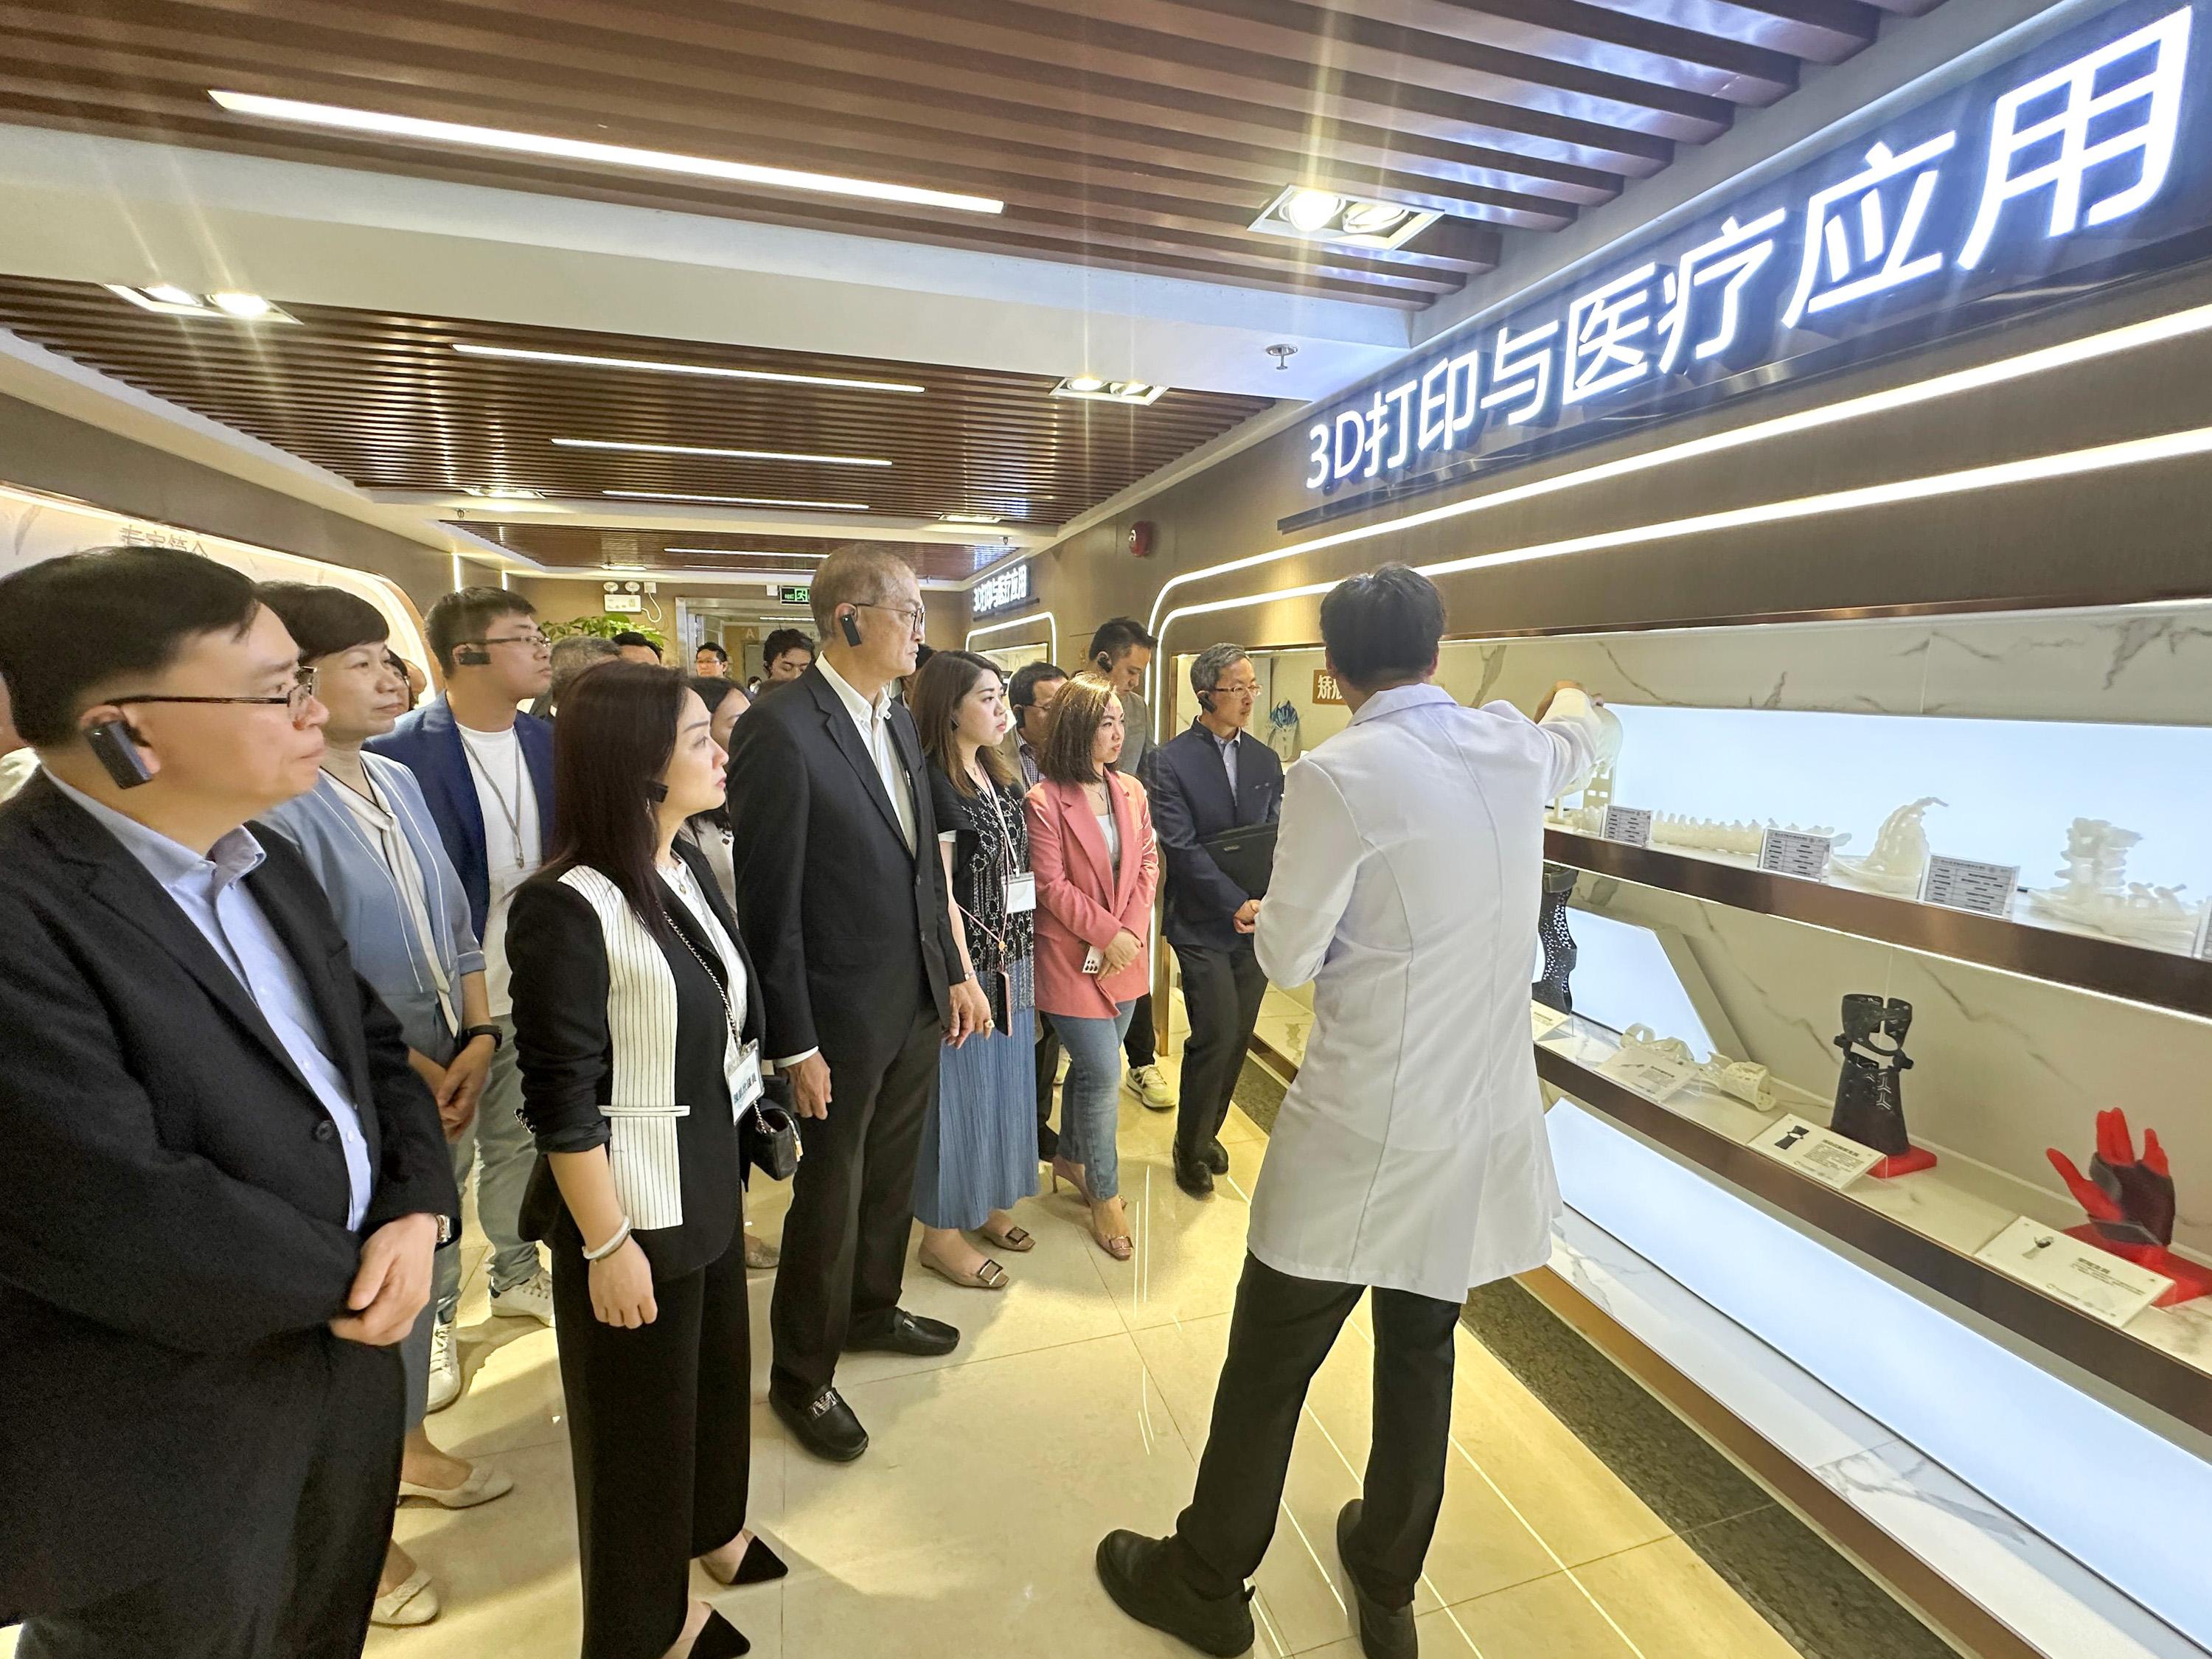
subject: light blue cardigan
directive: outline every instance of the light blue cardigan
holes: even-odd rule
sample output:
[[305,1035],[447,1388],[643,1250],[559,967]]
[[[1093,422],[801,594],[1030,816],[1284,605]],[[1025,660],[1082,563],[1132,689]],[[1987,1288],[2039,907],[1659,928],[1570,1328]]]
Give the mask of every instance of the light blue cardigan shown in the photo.
[[[344,787],[324,773],[312,791],[274,808],[259,821],[295,842],[316,873],[350,948],[355,964],[396,1016],[410,1046],[441,1062],[450,1056],[454,1041],[439,1007],[436,982],[395,877],[341,793]],[[381,799],[390,805],[425,878],[429,927],[458,1011],[462,975],[484,970],[484,957],[471,928],[467,896],[444,850],[418,784],[406,765],[365,752],[362,759]]]

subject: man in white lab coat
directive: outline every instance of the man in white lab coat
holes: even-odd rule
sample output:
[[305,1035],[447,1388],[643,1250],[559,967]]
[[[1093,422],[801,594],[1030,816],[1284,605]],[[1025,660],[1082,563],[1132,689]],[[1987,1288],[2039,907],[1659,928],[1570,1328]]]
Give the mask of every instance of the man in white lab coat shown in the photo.
[[1456,1318],[1469,1288],[1543,1263],[1559,1196],[1545,1133],[1527,1012],[1540,892],[1543,807],[1594,763],[1599,727],[1581,688],[1560,685],[1534,724],[1505,703],[1466,709],[1433,682],[1444,620],[1442,599],[1427,579],[1401,565],[1342,582],[1322,605],[1322,630],[1352,724],[1291,767],[1285,783],[1277,862],[1257,922],[1257,956],[1273,984],[1314,983],[1316,1018],[1304,1063],[1281,1109],[1254,1197],[1248,1255],[1194,1498],[1169,1540],[1111,1533],[1097,1551],[1102,1582],[1125,1612],[1214,1655],[1242,1654],[1254,1639],[1246,1587],[1270,1540],[1309,1382],[1364,1291],[1374,1290],[1375,1430],[1363,1498],[1341,1512],[1336,1534],[1369,1659],[1409,1659],[1417,1650],[1411,1604],[1443,1494]]

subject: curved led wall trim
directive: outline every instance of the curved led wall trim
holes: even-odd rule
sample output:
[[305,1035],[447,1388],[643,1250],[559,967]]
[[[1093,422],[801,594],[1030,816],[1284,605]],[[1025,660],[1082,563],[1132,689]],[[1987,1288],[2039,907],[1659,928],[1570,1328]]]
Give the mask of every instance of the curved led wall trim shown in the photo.
[[[1171,577],[1163,585],[1151,611],[1148,631],[1161,634],[1169,596],[1177,587],[1288,558],[1395,534],[1437,523],[1953,397],[2212,330],[2212,304],[2191,308],[1988,363],[1807,410],[1376,523],[1322,535]],[[1148,669],[1146,693],[1157,690]]]
[[963,640],[963,648],[972,648],[975,641],[981,635],[1043,623],[1049,630],[1049,659],[1057,662],[1059,658],[1059,636],[1055,614],[1048,609],[1039,613],[970,629]]
[[[2212,428],[2200,428],[2078,450],[1741,507],[1449,559],[1413,567],[1431,579],[1473,569],[1647,544],[2063,477],[2212,453]],[[1340,578],[1178,606],[1153,623],[1164,654],[1166,631],[1182,619],[1263,603],[1326,594]],[[1158,741],[1163,712],[1154,709],[1154,738]]]

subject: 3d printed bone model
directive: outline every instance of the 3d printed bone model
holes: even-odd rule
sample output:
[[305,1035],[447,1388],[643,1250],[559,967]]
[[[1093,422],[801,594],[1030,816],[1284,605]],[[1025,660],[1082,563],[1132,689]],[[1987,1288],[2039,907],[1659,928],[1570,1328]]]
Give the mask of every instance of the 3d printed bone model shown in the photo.
[[2062,886],[2028,890],[2030,909],[2057,922],[2170,951],[2187,951],[2194,941],[2202,907],[2182,901],[2183,886],[2159,887],[2124,881],[2128,852],[2142,839],[2139,834],[2101,820],[2076,818],[2069,828],[2065,867],[2057,872]]
[[2145,1129],[2142,1158],[2138,1160],[2124,1113],[2116,1108],[2097,1115],[2097,1150],[2086,1178],[2064,1152],[2047,1148],[2047,1158],[2090,1218],[2090,1224],[2067,1229],[2069,1235],[2174,1280],[2172,1288],[2160,1295],[2154,1304],[2164,1308],[2212,1293],[2212,1267],[2174,1255],[2170,1248],[2177,1209],[2176,1193],[2167,1158],[2154,1131]]
[[1697,1066],[1700,1082],[1761,1109],[1771,1109],[1776,1103],[1776,1092],[1767,1067],[1750,1061],[1735,1060],[1716,1051],[1700,1066],[1686,1042],[1678,1038],[1661,1038],[1650,1027],[1633,1024],[1622,1036],[1620,1052],[1630,1056],[1652,1055]]
[[1601,728],[1595,765],[1587,777],[1581,781],[1579,800],[1574,808],[1565,808],[1554,802],[1553,818],[1565,826],[1593,836],[1602,832],[1607,810],[1614,799],[1614,773],[1626,732],[1620,720],[1610,709],[1600,704],[1594,710]]
[[1912,1006],[1904,1000],[1855,993],[1842,999],[1842,1032],[1832,1042],[1844,1054],[1830,1127],[1837,1133],[1885,1155],[1868,1173],[1875,1178],[1887,1179],[1935,1166],[1936,1154],[1911,1146],[1907,1132],[1902,1099],[1902,1073],[1914,1065],[1902,1047],[1912,1020]]
[[1827,826],[1802,827],[1798,825],[1745,821],[1733,823],[1661,813],[1654,817],[1652,843],[1693,851],[1755,858],[1759,854],[1766,829],[1778,829],[1830,837],[1833,846],[1841,847],[1850,841],[1850,834],[1836,834]]
[[1543,871],[1543,889],[1537,935],[1544,954],[1541,976],[1531,986],[1532,999],[1561,1013],[1572,1013],[1572,998],[1570,980],[1579,955],[1567,922],[1568,903],[1579,872],[1571,868],[1547,863]]
[[1930,796],[1897,808],[1884,819],[1871,852],[1864,857],[1838,857],[1832,860],[1831,871],[1855,884],[1899,896],[1917,896],[1930,856],[1930,848],[1923,822],[1928,808],[1948,804]]

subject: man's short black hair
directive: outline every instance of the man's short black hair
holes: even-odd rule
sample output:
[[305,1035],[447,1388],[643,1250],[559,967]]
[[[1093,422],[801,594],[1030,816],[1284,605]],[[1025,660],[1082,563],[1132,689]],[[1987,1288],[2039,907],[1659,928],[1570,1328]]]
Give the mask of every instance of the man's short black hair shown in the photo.
[[1067,679],[1066,670],[1048,661],[1037,661],[1026,664],[1015,671],[1010,684],[1009,692],[1012,706],[1017,709],[1035,707],[1036,689],[1042,684]]
[[763,660],[764,668],[774,664],[781,656],[795,650],[805,650],[811,659],[817,653],[813,638],[800,629],[791,628],[778,628],[768,635],[763,647]]
[[1438,590],[1427,578],[1404,564],[1390,564],[1341,582],[1323,599],[1319,618],[1328,658],[1340,678],[1357,689],[1425,674],[1435,664],[1446,620],[1443,603]]
[[659,648],[647,635],[635,630],[623,630],[612,635],[612,642],[618,647],[642,647],[653,650],[658,656]]
[[461,643],[484,639],[489,628],[501,617],[512,614],[535,617],[535,607],[519,593],[492,586],[471,586],[440,597],[425,618],[425,633],[441,669],[449,673],[454,669],[453,651]]
[[389,640],[389,623],[385,616],[366,599],[332,586],[298,582],[270,582],[258,585],[256,596],[282,620],[298,647],[303,664],[368,644],[383,644]]
[[1157,638],[1133,617],[1123,616],[1109,618],[1097,628],[1090,643],[1089,658],[1094,663],[1103,654],[1111,665],[1130,649],[1139,647],[1152,651],[1157,647]]
[[200,555],[167,548],[115,545],[41,561],[0,580],[0,677],[6,680],[17,731],[33,747],[52,748],[68,741],[95,690],[122,696],[143,688],[118,684],[130,676],[154,677],[167,667],[200,635],[216,632],[242,638],[262,608],[251,577]]
[[699,654],[709,654],[726,665],[729,659],[727,651],[720,644],[712,641],[702,642],[694,653],[695,657]]

